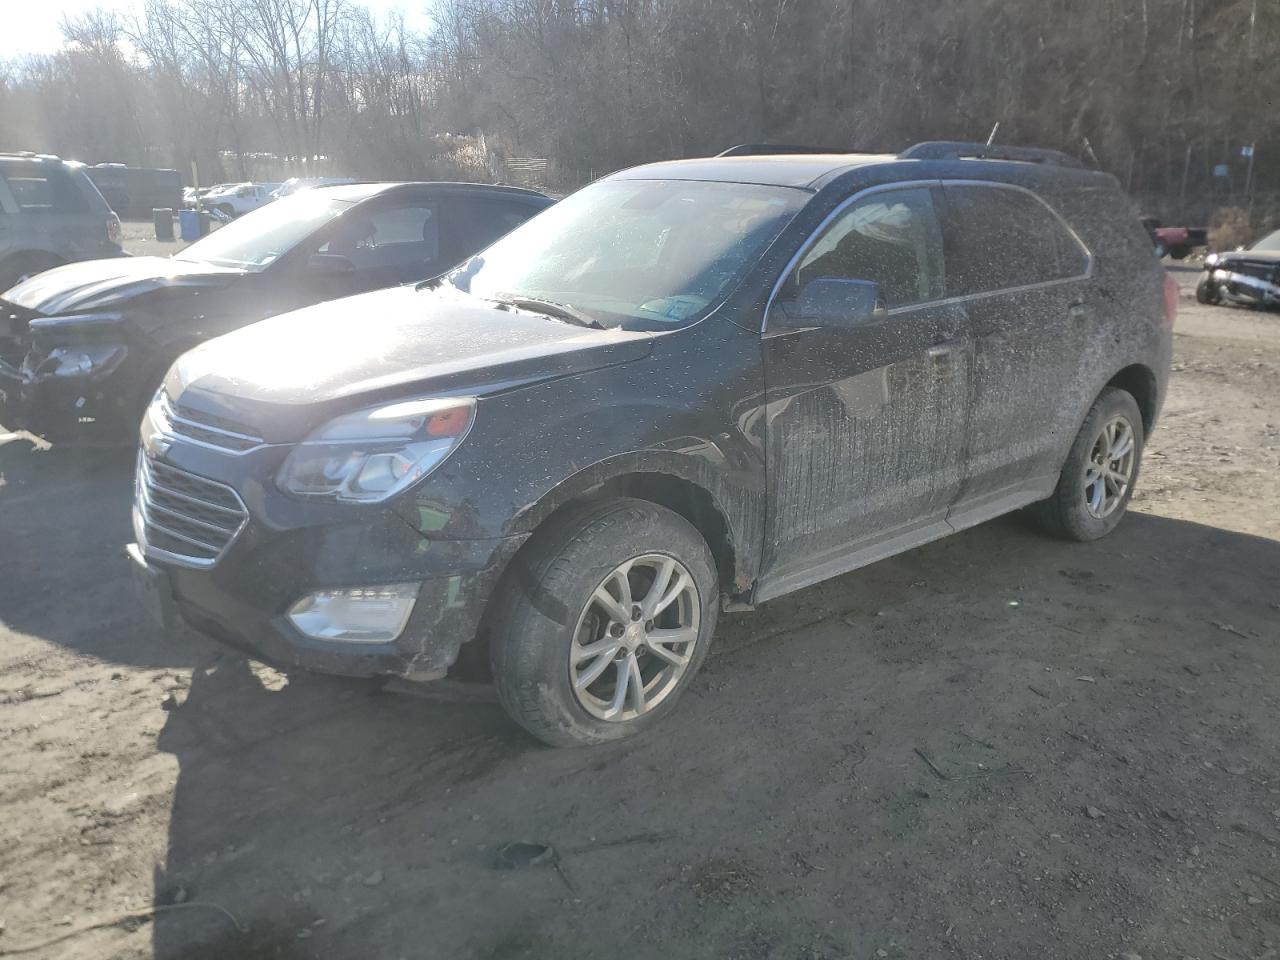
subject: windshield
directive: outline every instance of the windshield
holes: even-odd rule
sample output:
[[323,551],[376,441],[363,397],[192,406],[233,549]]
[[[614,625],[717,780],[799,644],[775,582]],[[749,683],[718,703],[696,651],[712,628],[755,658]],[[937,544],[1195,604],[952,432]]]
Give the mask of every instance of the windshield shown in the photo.
[[273,202],[224,226],[174,256],[178,259],[244,268],[255,271],[264,269],[325,223],[337,216],[350,206],[348,202],[308,193]]
[[571,308],[604,325],[643,329],[660,329],[696,320],[721,301],[810,196],[797,189],[722,182],[606,181],[585,188],[543,212],[452,272],[446,282],[475,296],[499,301],[540,300]]
[[1250,250],[1272,252],[1280,252],[1280,229],[1265,236],[1257,241],[1249,247]]

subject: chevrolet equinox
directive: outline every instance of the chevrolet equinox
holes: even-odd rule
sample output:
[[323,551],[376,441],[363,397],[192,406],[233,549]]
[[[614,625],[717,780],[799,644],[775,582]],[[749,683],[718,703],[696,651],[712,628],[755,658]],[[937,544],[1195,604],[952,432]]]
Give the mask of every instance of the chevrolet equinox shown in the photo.
[[719,157],[653,164],[619,172],[573,194],[436,280],[345,298],[264,321],[198,346],[175,362],[142,422],[130,557],[143,600],[162,623],[174,617],[268,662],[340,674],[429,680],[483,663],[511,717],[549,744],[605,742],[644,730],[671,711],[707,655],[721,610],[746,608],[1030,504],[1049,532],[1082,542],[1108,534],[1124,515],[1166,387],[1176,295],[1116,180],[1052,151],[927,142],[896,156],[735,149]]

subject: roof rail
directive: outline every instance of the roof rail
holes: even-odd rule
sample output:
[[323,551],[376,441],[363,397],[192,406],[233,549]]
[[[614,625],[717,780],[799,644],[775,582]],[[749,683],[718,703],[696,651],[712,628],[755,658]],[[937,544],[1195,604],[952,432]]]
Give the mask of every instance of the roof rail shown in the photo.
[[32,151],[10,151],[0,150],[0,156],[11,158],[38,160],[47,161],[60,161],[60,157],[52,154],[37,153]]
[[735,145],[714,156],[719,157],[752,156],[778,155],[785,154],[842,154],[851,152],[845,149],[804,145],[754,143]]
[[954,141],[926,141],[915,145],[899,154],[899,158],[929,160],[972,158],[1037,163],[1052,166],[1083,168],[1084,164],[1076,158],[1058,150],[1027,147],[992,145],[976,142]]

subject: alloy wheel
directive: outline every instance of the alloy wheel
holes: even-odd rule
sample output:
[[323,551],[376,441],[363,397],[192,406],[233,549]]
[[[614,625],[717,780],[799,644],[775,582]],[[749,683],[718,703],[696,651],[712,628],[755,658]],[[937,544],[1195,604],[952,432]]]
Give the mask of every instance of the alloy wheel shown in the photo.
[[1103,519],[1112,514],[1122,503],[1132,483],[1136,459],[1135,431],[1126,416],[1116,416],[1107,421],[1093,444],[1084,472],[1083,493],[1086,509],[1093,518]]
[[701,608],[697,587],[687,568],[674,557],[648,553],[620,564],[597,585],[579,616],[573,635],[569,661],[570,684],[577,702],[590,714],[605,721],[628,721],[652,710],[676,689],[692,661],[699,634]]

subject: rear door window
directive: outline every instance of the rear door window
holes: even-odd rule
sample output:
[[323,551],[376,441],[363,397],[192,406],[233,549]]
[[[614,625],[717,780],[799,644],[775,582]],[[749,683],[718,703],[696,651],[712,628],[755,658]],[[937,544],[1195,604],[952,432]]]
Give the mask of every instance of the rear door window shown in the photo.
[[415,201],[403,206],[387,207],[367,213],[358,207],[342,217],[329,239],[319,252],[344,256],[352,262],[358,271],[382,273],[388,271],[405,272],[405,279],[424,278],[439,256],[439,204],[427,201]]
[[1043,201],[1023,190],[999,186],[969,185],[945,185],[946,207],[944,230],[948,296],[966,296],[1082,276],[1088,271],[1089,254],[1060,219]]
[[57,164],[19,161],[0,161],[0,177],[4,178],[18,210],[25,213],[72,213],[83,212],[88,209],[87,202],[67,171]]
[[446,231],[445,246],[446,258],[456,263],[483,249],[527,220],[538,211],[534,206],[500,198],[469,196],[457,196],[444,199],[442,213]]

